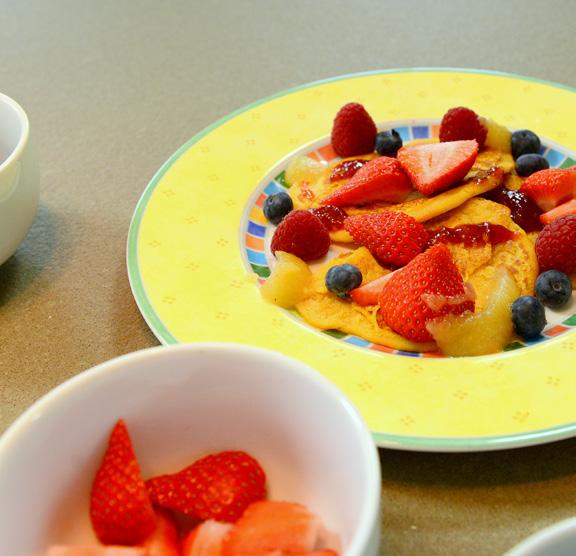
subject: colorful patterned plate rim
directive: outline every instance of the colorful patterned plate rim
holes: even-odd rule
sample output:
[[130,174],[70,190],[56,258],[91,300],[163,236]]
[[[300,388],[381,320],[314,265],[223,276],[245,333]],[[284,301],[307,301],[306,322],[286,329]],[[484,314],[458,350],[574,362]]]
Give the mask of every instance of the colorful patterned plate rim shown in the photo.
[[254,274],[247,272],[244,251],[243,217],[259,183],[291,153],[328,135],[335,112],[349,100],[363,103],[376,121],[437,120],[451,106],[466,105],[510,128],[531,128],[563,154],[576,150],[576,91],[570,87],[520,76],[486,71],[443,68],[418,68],[368,72],[343,76],[316,82],[269,97],[232,113],[190,139],[159,170],[148,185],[136,207],[128,235],[127,266],[133,294],[145,320],[163,344],[216,340],[252,344],[279,351],[304,361],[335,382],[361,411],[379,446],[424,451],[476,451],[525,446],[570,437],[576,435],[576,373],[571,372],[576,351],[576,333],[568,333],[534,346],[491,356],[468,358],[414,358],[362,349],[309,329],[288,313],[261,300]]
[[[275,262],[270,250],[270,243],[276,227],[268,223],[263,213],[263,205],[268,196],[289,189],[285,182],[284,171],[294,157],[307,156],[316,161],[334,163],[340,160],[331,148],[329,136],[302,147],[283,159],[268,172],[248,200],[242,218],[240,243],[246,270],[254,272],[259,276],[258,281],[261,286],[270,274]],[[531,341],[515,340],[505,347],[506,351],[525,348],[547,340],[553,339],[573,330],[576,326],[576,303],[572,302],[560,312],[546,309],[547,325],[539,337]],[[429,119],[413,120],[385,122],[378,125],[379,130],[394,129],[399,133],[405,144],[410,141],[433,138],[438,136],[439,121]],[[347,344],[384,353],[413,357],[444,357],[439,352],[417,353],[397,350],[373,343],[355,335],[343,333],[337,330],[327,330],[323,332]],[[551,167],[566,167],[576,165],[576,154],[541,136],[542,145],[540,152],[548,161]],[[290,312],[296,320],[313,331],[322,332],[304,322],[296,312]],[[343,250],[339,247],[334,250],[334,254]]]

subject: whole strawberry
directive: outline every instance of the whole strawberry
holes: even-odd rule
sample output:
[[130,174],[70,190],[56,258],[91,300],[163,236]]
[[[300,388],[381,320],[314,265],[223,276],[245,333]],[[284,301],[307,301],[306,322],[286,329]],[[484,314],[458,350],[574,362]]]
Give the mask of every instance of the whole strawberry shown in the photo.
[[375,137],[377,133],[376,125],[364,107],[358,103],[348,103],[341,108],[334,119],[331,136],[331,141],[334,151],[341,157],[350,157],[373,152]]
[[213,519],[218,521],[233,522],[237,520],[251,503],[266,498],[266,476],[258,462],[247,453],[240,451],[223,451],[200,459],[176,474],[159,476],[148,480],[146,484],[152,501],[161,507],[181,512],[189,516],[202,520]]
[[448,314],[460,314],[466,311],[474,311],[475,304],[465,288],[463,279],[453,261],[449,249],[442,243],[435,245],[416,257],[403,268],[394,273],[384,285],[379,296],[380,316],[390,328],[407,339],[417,342],[427,342],[433,339],[425,324],[431,319]]
[[303,210],[297,210],[289,213],[280,223],[276,229],[271,244],[271,252],[284,251],[293,254],[306,261],[317,259],[323,256],[327,253],[330,246],[330,238],[328,230],[319,218],[309,211]]
[[546,225],[539,234],[535,244],[535,248],[538,261],[541,272],[552,269],[557,270],[569,275],[576,272],[576,215],[568,215],[557,219]]
[[324,205],[345,206],[350,205],[354,206],[379,201],[398,203],[404,200],[412,188],[410,180],[404,171],[399,161],[393,158],[383,156],[372,160],[358,170],[351,178],[348,183],[340,187],[320,202]]
[[348,217],[344,222],[344,226],[356,242],[366,247],[379,262],[384,265],[403,266],[407,264],[423,250],[428,240],[428,234],[423,225],[412,217],[402,212],[385,211],[380,213],[370,213]]
[[487,135],[487,129],[481,122],[477,114],[469,108],[463,107],[456,107],[448,110],[443,117],[441,123],[439,133],[439,138],[441,142],[476,139],[479,148],[483,148]]
[[94,531],[99,540],[104,544],[135,545],[145,540],[156,528],[156,518],[134,453],[129,435],[124,421],[120,420],[115,426],[111,434],[106,452],[93,482],[90,500],[90,517]]

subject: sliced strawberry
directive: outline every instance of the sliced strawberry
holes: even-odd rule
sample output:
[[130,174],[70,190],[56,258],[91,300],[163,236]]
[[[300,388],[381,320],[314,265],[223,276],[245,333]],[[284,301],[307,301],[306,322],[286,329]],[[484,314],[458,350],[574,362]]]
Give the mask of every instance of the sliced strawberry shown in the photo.
[[53,545],[47,549],[46,556],[150,556],[144,548],[120,546],[106,546],[96,545],[92,546],[74,545]]
[[432,341],[432,337],[426,327],[426,323],[431,319],[448,314],[460,314],[467,310],[474,311],[475,303],[470,295],[446,245],[440,242],[415,258],[403,268],[399,270],[384,284],[379,297],[380,316],[391,329],[408,339],[417,342]]
[[167,512],[156,511],[157,525],[153,534],[144,542],[142,546],[146,551],[146,556],[180,556],[180,543],[177,528],[174,521]]
[[548,211],[576,196],[576,166],[568,169],[560,169],[556,168],[541,170],[527,177],[519,190],[524,193],[529,197],[544,211]]
[[358,170],[352,177],[348,183],[340,187],[327,197],[321,200],[321,204],[339,206],[354,206],[381,201],[396,203],[403,201],[412,189],[410,181],[399,163],[396,159],[388,157],[380,157],[372,160]]
[[571,200],[562,204],[547,212],[540,215],[540,220],[543,224],[547,224],[563,216],[570,215],[576,215],[576,199],[571,199]]
[[426,144],[410,145],[402,148],[398,151],[397,158],[408,175],[416,189],[425,195],[432,195],[450,187],[461,181],[474,164],[478,151],[478,143],[474,140],[460,140],[447,142]]
[[220,521],[233,522],[237,520],[251,503],[264,498],[266,494],[266,476],[258,462],[244,451],[224,451],[201,458],[178,473],[170,475],[164,475],[150,479],[146,482],[152,501],[163,508],[174,510],[199,519],[212,519]]
[[132,446],[128,431],[124,422],[119,420],[112,431],[104,457],[93,482],[90,501],[90,516],[93,528],[98,539],[104,544],[134,545],[143,542],[156,528],[156,519]]
[[222,556],[236,556],[240,554],[263,554],[275,551],[294,553],[312,552],[325,549],[335,549],[332,536],[326,529],[319,518],[302,505],[296,503],[273,501],[262,501],[252,504],[238,521],[225,539],[222,549]]
[[390,273],[350,291],[349,294],[353,301],[359,305],[364,306],[377,305],[380,293],[384,285],[391,277],[395,273]]
[[222,545],[224,540],[234,525],[227,523],[223,523],[212,520],[207,520],[188,533],[183,540],[182,545],[182,556],[220,556],[222,551]]
[[356,242],[368,248],[374,257],[383,265],[404,266],[417,255],[422,252],[428,241],[428,234],[423,225],[411,216],[400,211],[384,211],[379,213],[369,213],[351,216],[345,220],[344,226]]

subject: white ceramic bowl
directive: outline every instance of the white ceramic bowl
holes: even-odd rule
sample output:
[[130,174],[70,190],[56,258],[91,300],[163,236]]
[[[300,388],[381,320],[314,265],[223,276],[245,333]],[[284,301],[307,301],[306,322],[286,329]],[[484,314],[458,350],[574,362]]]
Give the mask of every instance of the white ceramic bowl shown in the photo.
[[37,210],[39,194],[39,181],[37,163],[29,143],[29,122],[26,114],[19,104],[9,97],[0,93],[0,264],[6,261],[15,251],[25,237],[33,223]]
[[527,538],[505,555],[507,556],[574,556],[576,553],[576,518],[571,518],[555,524],[542,530]]
[[335,386],[310,367],[274,352],[232,344],[196,344],[154,348],[117,358],[78,375],[54,389],[25,412],[0,439],[0,554],[8,556],[40,556],[49,543],[94,542],[88,518],[88,498],[91,482],[114,423],[121,417],[127,422],[144,477],[178,470],[196,457],[212,451],[241,448],[258,459],[267,473],[270,498],[300,501],[321,516],[328,528],[340,535],[344,556],[376,556],[379,542],[380,469],[377,452],[369,431],[356,410]]

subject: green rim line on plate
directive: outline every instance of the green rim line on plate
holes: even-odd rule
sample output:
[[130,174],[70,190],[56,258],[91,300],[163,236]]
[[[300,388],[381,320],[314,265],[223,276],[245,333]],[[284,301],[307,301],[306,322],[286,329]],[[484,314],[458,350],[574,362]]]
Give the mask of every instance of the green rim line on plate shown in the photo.
[[[569,91],[576,94],[576,88],[552,81],[502,71],[465,68],[425,67],[398,68],[351,73],[322,79],[284,90],[241,107],[214,122],[192,137],[172,154],[162,165],[149,182],[137,203],[128,231],[126,260],[129,282],[136,302],[144,319],[154,334],[161,343],[167,345],[179,343],[178,339],[171,333],[159,317],[149,299],[141,277],[138,256],[138,239],[143,216],[149,200],[162,178],[183,153],[211,132],[237,116],[260,105],[293,93],[327,83],[382,74],[421,73],[462,73],[488,75],[538,83],[555,88]],[[377,445],[385,447],[417,450],[444,451],[469,451],[470,448],[488,450],[525,446],[538,443],[543,440],[552,441],[570,437],[576,430],[576,422],[568,424],[524,433],[513,433],[506,435],[474,437],[414,437],[378,432],[371,432]]]

